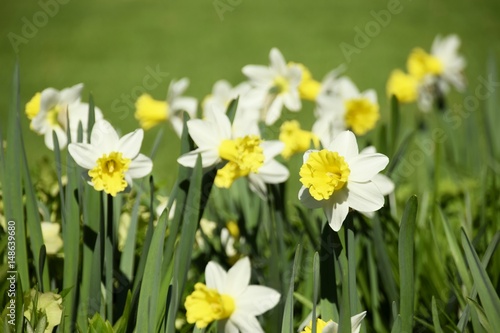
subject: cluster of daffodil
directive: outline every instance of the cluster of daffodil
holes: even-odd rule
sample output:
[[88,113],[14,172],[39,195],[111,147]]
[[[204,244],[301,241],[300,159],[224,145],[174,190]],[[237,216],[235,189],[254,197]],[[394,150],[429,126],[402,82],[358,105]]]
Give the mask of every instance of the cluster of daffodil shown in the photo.
[[459,37],[455,35],[450,35],[446,37],[437,36],[433,42],[430,53],[421,48],[416,48],[412,50],[407,60],[407,73],[399,69],[394,70],[391,74],[387,83],[387,94],[396,96],[399,102],[404,103],[412,103],[417,101],[421,111],[426,112],[430,111],[434,103],[441,105],[443,102],[443,97],[450,89],[450,84],[459,91],[465,90],[465,80],[462,73],[466,65],[466,61],[458,52],[461,43]]

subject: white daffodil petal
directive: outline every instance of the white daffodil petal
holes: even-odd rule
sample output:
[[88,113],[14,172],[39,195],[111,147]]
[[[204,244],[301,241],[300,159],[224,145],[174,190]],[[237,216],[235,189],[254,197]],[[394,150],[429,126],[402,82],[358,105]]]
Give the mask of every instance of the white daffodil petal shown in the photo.
[[60,127],[55,127],[45,133],[44,137],[44,141],[46,145],[50,150],[54,150],[54,145],[53,136],[52,132],[54,131],[56,134],[59,146],[59,149],[63,149],[67,144],[68,140],[66,132]]
[[352,158],[347,161],[350,170],[349,181],[361,182],[365,182],[371,180],[372,178],[386,167],[389,161],[388,157],[382,154],[360,154]]
[[270,141],[266,141],[262,142],[261,146],[263,149],[263,153],[265,157],[265,161],[273,159],[275,157],[280,154],[283,150],[285,146],[283,142],[276,140],[272,140]]
[[395,184],[394,183],[390,178],[386,176],[381,174],[377,174],[372,178],[372,182],[377,186],[380,191],[384,196],[389,194],[393,192],[395,188]]
[[35,118],[40,117],[45,118],[45,113],[47,112],[58,104],[60,100],[60,95],[59,91],[53,88],[46,88],[48,89],[44,89],[41,93],[40,102],[40,111]]
[[347,200],[349,206],[356,210],[363,212],[368,212],[375,211],[381,208],[384,204],[384,198],[381,192],[373,182],[369,181],[369,182],[360,183],[356,182],[349,182],[347,186],[349,193]]
[[344,131],[339,134],[335,137],[333,141],[327,149],[331,151],[336,152],[347,160],[353,157],[358,155],[358,147],[354,133],[350,131]]
[[269,55],[270,65],[277,73],[282,74],[282,75],[286,73],[288,68],[285,60],[281,52],[276,48],[272,48]]
[[310,194],[309,189],[303,186],[302,187],[299,191],[298,197],[302,204],[307,207],[312,209],[324,207],[322,201],[319,201],[313,198]]
[[271,125],[275,123],[279,118],[281,115],[282,110],[283,106],[283,98],[281,95],[277,95],[271,103],[267,111],[266,117],[265,121],[266,125]]
[[284,182],[289,178],[289,170],[285,166],[274,160],[269,160],[259,169],[256,175],[262,179],[265,183],[272,184],[276,184]]
[[249,186],[252,191],[257,194],[264,200],[266,200],[267,191],[266,182],[257,174],[250,173],[248,176]]
[[223,325],[219,325],[219,332],[228,333],[238,333],[240,332],[238,328],[234,323],[229,320],[222,320],[218,322]]
[[206,284],[208,288],[215,289],[221,293],[225,291],[227,279],[227,274],[225,270],[217,263],[211,260],[207,265],[205,269],[205,274]]
[[301,108],[301,102],[298,90],[291,90],[291,91],[283,96],[283,102],[286,107],[291,111],[299,111]]
[[249,285],[242,294],[238,297],[236,306],[238,310],[244,311],[247,314],[254,316],[260,315],[265,312],[271,309],[277,305],[279,301],[281,296],[278,292],[271,288],[262,286],[254,285]]
[[168,91],[168,101],[170,102],[178,96],[182,95],[187,88],[188,88],[189,84],[190,83],[188,78],[181,78],[180,80],[174,81],[176,80],[171,81]]
[[324,210],[329,224],[332,229],[337,232],[339,231],[349,211],[349,205],[347,201],[345,201],[338,203],[333,202],[328,199],[329,203],[324,205]]
[[225,288],[225,292],[230,295],[236,298],[245,290],[249,284],[251,275],[251,267],[249,258],[246,257],[237,261],[235,265],[230,268],[227,273],[227,279]]
[[191,137],[198,147],[202,148],[203,147],[217,147],[220,143],[218,139],[218,134],[210,123],[206,121],[198,119],[194,119],[189,121],[188,121],[187,125],[189,133]]
[[332,321],[328,322],[321,332],[322,333],[337,333],[338,331],[338,324]]
[[143,129],[138,129],[133,132],[129,133],[125,135],[119,139],[118,144],[117,150],[122,152],[123,156],[130,159],[134,159],[139,153],[142,144],[144,133]]
[[95,149],[92,145],[83,143],[71,143],[68,147],[69,152],[77,164],[83,168],[89,170],[94,168],[97,160],[100,156],[96,153]]
[[361,324],[362,321],[366,315],[366,311],[364,311],[352,317],[351,318],[351,327],[352,333],[358,333],[360,332]]
[[229,320],[237,326],[241,333],[264,333],[264,332],[258,321],[255,317],[248,315],[241,311],[236,310],[231,316]]
[[152,170],[153,164],[150,158],[142,154],[138,154],[131,162],[129,166],[129,168],[127,172],[132,178],[141,178],[149,174]]
[[254,81],[257,84],[266,85],[270,80],[271,82],[273,78],[273,74],[272,72],[267,66],[257,65],[245,65],[242,70],[243,74],[247,76],[250,80]]
[[109,122],[104,119],[101,119],[95,123],[91,133],[91,144],[99,150],[99,155],[113,151],[116,147],[119,141],[119,137],[115,130]]
[[174,111],[185,111],[189,114],[190,118],[194,118],[196,114],[197,106],[197,100],[193,97],[178,97],[172,102],[171,106],[171,110]]
[[194,168],[197,158],[201,153],[202,161],[202,167],[205,168],[212,166],[219,162],[220,160],[218,153],[218,151],[210,148],[198,148],[179,157],[177,160],[178,163],[186,167]]
[[66,88],[60,91],[60,100],[65,103],[72,103],[79,100],[84,86],[83,83],[79,83],[69,88]]

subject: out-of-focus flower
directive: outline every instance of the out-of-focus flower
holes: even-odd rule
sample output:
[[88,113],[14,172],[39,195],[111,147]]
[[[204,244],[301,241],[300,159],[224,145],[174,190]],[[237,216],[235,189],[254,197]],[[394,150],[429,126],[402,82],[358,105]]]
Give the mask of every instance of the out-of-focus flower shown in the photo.
[[352,130],[357,135],[364,135],[370,130],[374,128],[380,116],[379,107],[375,90],[371,89],[365,91],[361,93],[351,79],[345,76],[337,79],[333,78],[327,82],[332,87],[325,86],[324,90],[328,95],[318,97],[318,103],[316,112],[318,119],[313,127],[313,131],[319,135],[323,144],[341,131],[348,129]]
[[405,73],[401,70],[397,69],[392,72],[387,83],[387,92],[388,96],[396,96],[399,102],[404,103],[411,103],[416,101],[418,96],[418,80],[411,75]]
[[255,90],[265,96],[264,100],[264,104],[261,109],[261,118],[267,125],[271,125],[280,117],[283,106],[292,111],[298,111],[302,108],[298,89],[301,82],[302,71],[298,65],[287,65],[286,61],[281,53],[278,49],[274,48],[270,52],[270,66],[254,65],[250,65],[244,66],[242,71],[249,79]]
[[53,255],[57,254],[63,245],[63,241],[60,235],[60,231],[61,227],[59,223],[45,222],[41,222],[41,226],[43,241],[46,247],[46,251],[48,255]]
[[119,192],[123,191],[128,187],[132,186],[132,179],[144,177],[152,171],[152,161],[146,156],[139,153],[143,138],[143,130],[139,129],[127,134],[120,138],[110,123],[105,120],[101,120],[95,123],[91,133],[91,143],[73,143],[69,145],[68,149],[75,162],[83,168],[89,170],[88,174],[91,178],[89,183],[98,191],[103,191],[114,196]]
[[[81,92],[84,84],[80,83],[72,87],[59,91],[53,88],[44,89],[41,93],[36,93],[26,105],[25,111],[28,117],[31,121],[30,126],[32,130],[41,135],[44,135],[44,139],[46,146],[53,151],[54,147],[52,132],[56,133],[60,149],[65,148],[68,142],[67,132],[69,130],[71,137],[71,141],[76,142],[79,123],[82,123],[83,135],[83,141],[86,141],[88,119],[89,105],[80,101]],[[102,118],[102,113],[100,109],[95,106],[95,117],[96,121]]]
[[257,125],[248,123],[242,128],[235,128],[224,113],[210,108],[207,112],[205,120],[196,119],[190,120],[187,124],[190,135],[198,148],[177,158],[180,164],[187,167],[194,167],[198,155],[202,156],[202,164],[203,168],[212,167],[222,162],[227,162],[224,166],[218,170],[214,183],[218,187],[229,188],[237,178],[248,176],[252,190],[265,191],[265,183],[281,183],[289,177],[288,169],[273,159],[282,152],[284,145],[278,141],[263,141],[260,137]]
[[[330,320],[326,322],[318,318],[316,324],[316,332],[321,333],[338,333],[338,324]],[[366,315],[366,311],[358,314],[352,317],[351,318],[351,333],[359,333],[360,331],[362,321]],[[312,321],[308,326],[307,325],[301,333],[312,333]]]
[[250,94],[252,87],[249,82],[243,82],[233,87],[232,87],[230,83],[224,80],[219,80],[214,84],[211,95],[206,96],[202,103],[203,109],[203,113],[206,114],[206,109],[214,108],[217,110],[226,111],[229,104],[232,100],[238,97],[238,109],[246,111],[250,109],[253,110],[257,109],[262,102]]
[[273,289],[267,287],[255,285],[249,285],[251,274],[250,260],[246,257],[241,259],[227,272],[217,263],[210,261],[206,267],[205,271],[206,285],[202,283],[197,283],[193,292],[186,299],[185,304],[187,322],[191,324],[195,323],[198,328],[204,328],[214,321],[218,321],[219,331],[234,333],[238,332],[249,333],[255,333],[264,332],[256,317],[261,314],[271,309],[279,302],[280,294]]
[[283,150],[281,154],[285,159],[289,159],[293,155],[297,153],[302,153],[311,148],[311,144],[315,148],[319,148],[319,138],[313,133],[309,131],[304,130],[300,128],[300,123],[294,119],[290,121],[286,121],[281,125],[280,130],[279,140],[285,144],[285,148]]
[[62,302],[63,300],[61,295],[51,292],[42,293],[35,291],[37,290],[32,289],[29,295],[25,297],[25,306],[27,306],[24,312],[24,316],[31,322],[31,314],[34,308],[35,299],[37,300],[36,311],[40,311],[46,315],[47,321],[47,326],[44,331],[44,333],[49,333],[53,331],[54,327],[60,324],[63,310]]
[[182,112],[187,112],[192,119],[196,116],[197,104],[197,100],[193,97],[187,97],[181,96],[185,91],[189,85],[189,81],[186,77],[177,81],[173,80],[170,84],[168,89],[166,101],[156,100],[152,98],[149,94],[144,94],[139,97],[135,104],[136,107],[135,118],[139,121],[142,128],[147,130],[157,125],[162,122],[169,120],[178,136],[180,136],[182,132],[183,121]]
[[300,181],[303,185],[299,192],[299,198],[304,205],[310,208],[323,208],[332,230],[339,231],[348,213],[350,207],[361,212],[372,212],[381,208],[384,203],[384,196],[372,180],[375,175],[385,168],[389,160],[385,155],[374,153],[359,154],[356,139],[353,133],[348,130],[339,134],[327,148],[319,151],[311,150],[304,154],[304,162],[300,170]]
[[302,99],[311,101],[315,101],[321,89],[321,83],[314,79],[310,71],[304,64],[300,63],[289,62],[288,66],[297,66],[301,69],[302,73],[301,80],[298,88],[300,97]]

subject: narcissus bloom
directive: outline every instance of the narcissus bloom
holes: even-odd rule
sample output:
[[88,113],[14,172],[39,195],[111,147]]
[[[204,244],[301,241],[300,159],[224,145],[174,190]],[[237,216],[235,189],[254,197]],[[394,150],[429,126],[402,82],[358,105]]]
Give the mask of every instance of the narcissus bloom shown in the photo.
[[91,133],[91,140],[90,144],[82,143],[73,143],[69,145],[68,149],[75,162],[84,169],[88,169],[89,183],[98,191],[104,191],[113,196],[127,188],[132,186],[132,179],[144,177],[152,171],[152,163],[151,159],[144,155],[139,153],[143,138],[143,130],[139,129],[127,134],[120,138],[110,123],[105,120],[101,120],[95,123]]
[[297,66],[301,69],[302,73],[301,80],[298,88],[300,97],[302,99],[311,101],[315,101],[321,89],[321,83],[314,79],[309,69],[303,64],[299,63],[289,62],[288,66]]
[[206,284],[197,283],[193,292],[186,299],[185,304],[187,322],[191,324],[195,323],[198,328],[204,328],[214,321],[218,320],[219,332],[232,333],[255,333],[264,332],[256,317],[273,308],[280,301],[280,294],[273,289],[267,287],[255,285],[249,285],[251,274],[250,260],[246,257],[241,259],[231,268],[227,272],[217,263],[210,261],[206,267],[205,272]]
[[[316,333],[338,333],[338,324],[330,320],[326,322],[318,318],[316,324]],[[364,318],[366,314],[366,311],[358,314],[352,317],[351,318],[351,333],[360,333],[361,323]],[[301,333],[312,333],[312,323],[308,324]]]
[[297,153],[302,153],[306,151],[311,148],[311,144],[315,148],[319,148],[319,138],[312,132],[301,129],[299,121],[294,120],[286,121],[281,125],[280,130],[279,140],[285,144],[285,147],[282,152],[282,156],[286,159],[288,159],[293,155]]
[[246,110],[250,109],[254,110],[258,108],[261,103],[258,98],[252,98],[255,96],[250,96],[250,92],[252,87],[249,82],[243,82],[233,87],[231,85],[228,81],[222,80],[218,80],[214,85],[212,89],[212,93],[204,98],[202,105],[204,114],[211,108],[214,108],[225,112],[230,102],[238,97],[238,109],[242,109]]
[[350,208],[363,212],[372,212],[381,208],[384,203],[384,197],[380,190],[373,181],[374,177],[385,168],[389,161],[385,155],[374,153],[367,153],[359,154],[356,139],[353,133],[348,130],[339,134],[326,149],[319,150],[310,150],[304,154],[303,163],[299,173],[301,177],[300,181],[303,185],[299,192],[299,199],[306,206],[310,208],[323,208],[331,228],[335,231],[340,230]]
[[267,125],[271,125],[281,116],[283,105],[291,111],[299,111],[301,108],[301,102],[298,89],[301,79],[302,72],[299,66],[295,65],[287,65],[286,61],[281,53],[278,49],[274,48],[270,52],[270,66],[254,65],[246,65],[242,70],[244,74],[248,77],[256,92],[260,92],[265,96],[262,111],[261,118]]
[[41,226],[43,241],[46,247],[46,251],[48,255],[53,255],[57,254],[63,245],[63,241],[60,234],[61,225],[57,223],[47,222],[41,222]]
[[[41,135],[44,135],[44,140],[47,147],[52,150],[54,149],[53,137],[52,132],[56,133],[60,149],[65,148],[68,142],[67,133],[69,129],[72,141],[76,141],[77,137],[79,123],[82,123],[83,133],[83,140],[86,141],[89,105],[80,101],[81,92],[83,88],[83,84],[81,83],[66,89],[60,91],[53,88],[44,89],[41,93],[36,93],[26,105],[25,111],[28,117],[31,121],[30,126],[32,130]],[[102,119],[102,112],[96,106],[95,111],[95,120]]]
[[265,190],[265,183],[280,183],[285,181],[289,175],[288,169],[273,159],[280,154],[284,147],[283,143],[276,141],[265,141],[261,139],[257,124],[251,121],[245,122],[238,120],[240,113],[236,113],[235,120],[232,126],[226,114],[213,108],[206,111],[206,119],[194,119],[187,122],[189,133],[198,148],[177,158],[180,164],[187,167],[194,167],[198,155],[202,156],[202,166],[206,168],[215,166],[223,161],[225,165],[218,170],[214,183],[218,187],[229,188],[236,179],[248,176],[252,190],[260,194]]
[[155,100],[148,94],[141,95],[136,102],[135,106],[136,106],[135,118],[139,121],[142,128],[147,130],[157,125],[162,122],[170,121],[175,132],[180,136],[183,127],[182,112],[186,111],[191,118],[196,117],[197,101],[194,97],[187,97],[181,96],[188,87],[190,82],[187,78],[183,78],[177,81],[173,80],[169,86],[166,100]]
[[392,71],[387,84],[387,94],[389,97],[393,95],[397,97],[398,101],[401,103],[412,103],[416,101],[418,96],[418,80],[411,75],[405,73],[401,70],[397,69],[397,70]]
[[62,315],[63,309],[62,303],[63,299],[62,299],[61,295],[52,292],[48,292],[42,293],[32,289],[29,294],[25,298],[25,307],[24,316],[31,322],[31,314],[35,306],[34,303],[36,298],[37,302],[36,307],[36,311],[40,312],[44,315],[46,315],[47,321],[47,325],[43,332],[45,333],[49,333],[53,331],[54,327],[58,326],[61,322]]

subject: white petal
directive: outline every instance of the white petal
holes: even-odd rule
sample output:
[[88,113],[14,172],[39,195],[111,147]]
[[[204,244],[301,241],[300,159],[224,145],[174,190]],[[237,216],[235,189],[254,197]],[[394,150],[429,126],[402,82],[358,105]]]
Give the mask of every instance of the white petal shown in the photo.
[[382,194],[375,184],[371,182],[360,183],[356,182],[348,182],[347,187],[349,192],[347,200],[349,206],[356,210],[363,212],[370,212],[375,211],[381,208],[384,204],[384,198]]
[[349,166],[350,172],[349,177],[349,181],[364,182],[371,180],[372,178],[386,167],[389,161],[388,157],[382,154],[377,153],[375,154],[360,154],[346,161]]
[[368,146],[366,147],[360,151],[360,154],[372,154],[376,153],[376,148],[373,146]]
[[372,178],[372,182],[378,187],[380,191],[384,196],[389,194],[393,192],[395,188],[395,184],[394,183],[390,178],[386,176],[381,174],[377,174]]
[[99,155],[106,154],[115,150],[118,143],[119,139],[118,135],[112,126],[107,120],[101,119],[95,123],[91,133],[91,144],[99,151]]
[[222,323],[223,329],[219,326],[219,330],[218,331],[222,333],[222,332],[227,333],[238,333],[240,332],[238,328],[234,323],[229,320],[225,320],[225,321],[220,320],[219,322]]
[[353,81],[349,78],[345,76],[342,77],[337,80],[338,89],[339,93],[342,99],[346,100],[347,99],[358,98],[360,94],[359,91]]
[[125,135],[120,139],[118,143],[117,150],[122,153],[124,157],[128,158],[133,159],[138,155],[142,144],[144,133],[143,129],[138,129],[133,132],[129,133]]
[[84,143],[71,143],[68,147],[68,151],[77,164],[83,168],[89,170],[94,168],[96,164],[97,160],[100,156],[96,153],[95,149],[92,145]]
[[261,145],[263,149],[263,153],[265,157],[265,160],[270,160],[281,153],[283,150],[285,146],[283,142],[276,140],[271,140],[269,141],[263,141]]
[[366,311],[363,312],[358,314],[352,317],[351,318],[351,327],[352,333],[358,333],[360,332],[361,324],[362,321],[366,315]]
[[189,114],[190,118],[194,118],[196,115],[197,106],[197,102],[196,98],[192,97],[177,97],[177,98],[173,100],[172,104],[170,105],[171,107],[172,112],[182,111],[186,111]]
[[319,208],[323,207],[324,205],[323,201],[319,201],[313,198],[310,193],[308,188],[307,188],[303,186],[302,187],[299,191],[298,196],[299,200],[307,207],[312,209]]
[[[349,205],[347,201],[336,201],[331,199],[323,207],[328,220],[329,225],[334,231],[338,232],[340,229],[349,211]],[[340,192],[345,192],[344,190]]]
[[44,114],[55,106],[59,104],[60,99],[60,95],[59,91],[53,88],[46,88],[48,89],[44,89],[41,93],[40,102],[40,110],[37,116],[39,115],[45,118]]
[[227,278],[227,274],[225,270],[217,263],[211,260],[207,265],[205,269],[205,276],[206,284],[208,288],[212,288],[217,290],[222,293],[225,289]]
[[248,315],[241,311],[236,310],[231,316],[229,320],[236,326],[237,326],[241,333],[265,333],[256,318]]
[[344,131],[339,134],[335,137],[333,141],[327,149],[331,151],[336,152],[343,157],[348,160],[357,155],[358,155],[358,147],[355,135],[350,131]]
[[67,134],[61,127],[55,127],[50,130],[46,132],[44,136],[44,140],[46,145],[50,150],[54,150],[53,131],[55,132],[58,140],[59,148],[61,150],[66,147],[68,141]]
[[183,126],[183,119],[182,119],[179,117],[171,117],[170,120],[170,122],[174,131],[179,138],[182,136]]
[[326,326],[325,326],[321,332],[322,333],[337,333],[338,331],[338,324],[332,321],[330,322],[328,322]]
[[247,76],[254,83],[261,86],[271,85],[274,76],[271,70],[267,66],[257,65],[245,65],[242,70],[243,74]]
[[80,83],[68,88],[63,89],[60,93],[60,102],[62,103],[69,104],[80,100],[81,94],[82,91],[84,86],[83,83]]
[[169,103],[169,104],[178,96],[182,95],[189,85],[189,79],[187,78],[182,78],[182,79],[175,81],[177,80],[172,80],[169,86],[167,95],[167,99]]
[[366,98],[371,102],[374,104],[378,104],[377,98],[377,94],[375,90],[373,89],[369,89],[362,93],[362,96]]
[[248,176],[249,186],[251,190],[264,200],[266,200],[267,196],[267,191],[266,182],[257,174],[250,173]]
[[244,257],[236,262],[228,271],[227,279],[226,284],[224,289],[226,294],[233,296],[236,300],[239,296],[247,287],[249,283],[251,275],[251,268],[250,261],[248,257]]
[[287,71],[288,70],[286,62],[282,54],[277,48],[272,48],[274,49],[271,49],[269,57],[270,61],[270,67],[278,73],[282,75],[284,75]]
[[150,158],[142,154],[140,154],[134,159],[133,159],[129,166],[127,173],[131,177],[135,179],[136,178],[141,178],[149,174],[152,170],[153,164]]
[[266,125],[271,125],[275,123],[279,118],[281,115],[282,110],[283,106],[283,98],[280,94],[273,99],[273,100],[269,106],[266,116],[265,121]]
[[283,101],[285,106],[291,111],[299,111],[301,108],[301,102],[299,94],[297,90],[292,90],[288,93],[283,95]]
[[260,177],[265,183],[272,184],[276,184],[284,182],[288,179],[289,175],[289,170],[284,166],[278,162],[274,160],[270,160],[264,164],[261,168],[260,167],[256,176]]
[[254,316],[260,315],[269,310],[275,307],[278,303],[280,299],[280,293],[271,288],[263,286],[253,285],[249,285],[245,290],[236,300],[236,307],[239,311],[243,311],[247,314]]
[[194,168],[199,154],[201,154],[202,160],[202,167],[205,168],[212,166],[221,161],[218,154],[218,151],[210,148],[199,148],[180,156],[176,161],[183,166],[187,167]]

